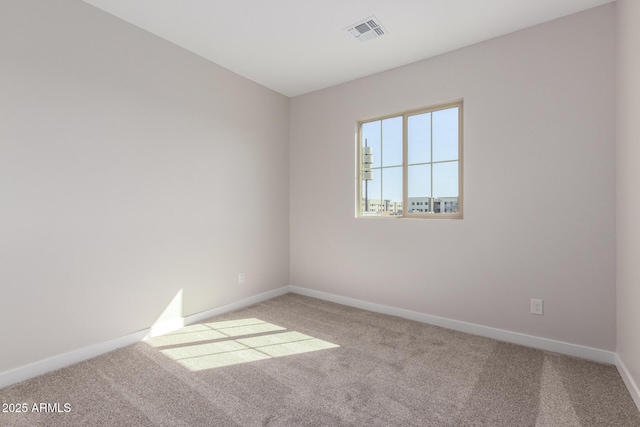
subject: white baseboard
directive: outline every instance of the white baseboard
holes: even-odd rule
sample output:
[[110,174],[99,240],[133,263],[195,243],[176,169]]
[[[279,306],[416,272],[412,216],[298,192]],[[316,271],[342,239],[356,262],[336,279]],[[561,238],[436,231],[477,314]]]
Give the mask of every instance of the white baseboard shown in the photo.
[[[148,328],[125,336],[72,351],[0,373],[0,389],[26,380],[109,352],[138,342],[149,336],[152,331]],[[173,319],[170,324],[163,325],[167,330],[201,321],[214,316],[242,308],[285,294],[289,292],[289,285],[253,296],[216,308],[184,317],[184,322]]]
[[528,335],[510,331],[474,324],[384,305],[318,291],[299,287],[293,285],[289,287],[291,292],[340,304],[384,314],[391,315],[458,331],[543,350],[581,358],[602,363],[615,364],[616,356],[614,352]]
[[119,348],[133,344],[139,341],[144,337],[148,330],[143,330],[121,337],[115,339],[92,345],[68,352],[7,371],[0,373],[0,389],[13,384],[77,363],[115,350]]
[[[291,292],[379,313],[391,315],[463,332],[548,351],[582,358],[598,362],[616,365],[636,404],[640,407],[640,393],[623,363],[613,352],[513,332],[426,314],[323,292],[294,286],[285,286],[280,288],[242,299],[233,303],[184,317],[184,322],[175,324],[186,325],[202,321],[212,317],[255,304]],[[148,328],[122,337],[69,352],[11,370],[0,373],[0,389],[4,387],[74,364],[140,341],[150,334],[152,329]]]
[[623,361],[622,361],[618,355],[616,355],[616,362],[615,364],[617,368],[639,411],[640,411],[640,387],[636,384]]
[[216,308],[208,310],[185,317],[185,325],[191,324],[203,321],[215,316],[239,309],[286,294],[290,292],[290,286],[285,286],[269,291],[253,296],[241,299],[241,300]]

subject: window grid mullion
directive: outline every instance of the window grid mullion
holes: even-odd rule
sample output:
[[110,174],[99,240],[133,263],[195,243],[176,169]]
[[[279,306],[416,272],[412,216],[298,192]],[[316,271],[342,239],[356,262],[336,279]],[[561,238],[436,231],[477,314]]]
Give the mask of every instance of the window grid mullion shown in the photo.
[[429,165],[434,164],[449,163],[453,163],[459,161],[456,159],[452,160],[445,160],[430,162],[425,162],[413,163],[406,165],[408,166],[412,166]]
[[434,213],[433,180],[433,112],[431,112],[429,116],[430,120],[430,136],[429,140],[430,148],[430,187],[429,209],[429,213]]
[[402,193],[402,217],[406,216],[409,208],[408,205],[408,138],[408,117],[405,113],[403,116],[403,124],[402,128],[403,132],[402,149],[403,150],[402,157],[402,174],[403,178]]
[[379,195],[380,205],[382,205],[383,195],[383,190],[384,186],[382,169],[383,167],[383,155],[384,149],[383,132],[384,120],[381,120],[380,123],[380,193]]

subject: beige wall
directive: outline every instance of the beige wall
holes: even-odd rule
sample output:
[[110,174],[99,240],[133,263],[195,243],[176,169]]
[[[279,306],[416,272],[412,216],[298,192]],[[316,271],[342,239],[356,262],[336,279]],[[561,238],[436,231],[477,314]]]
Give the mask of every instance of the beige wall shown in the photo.
[[640,386],[640,186],[640,58],[639,54],[640,38],[640,3],[636,0],[617,0],[618,31],[617,142],[617,351],[618,357],[625,365],[636,386]]
[[[288,99],[77,0],[3,0],[0,16],[0,261],[0,372],[150,327],[181,288],[185,316],[289,284],[288,197]],[[246,272],[246,283],[238,286],[238,272]]]
[[[435,58],[291,99],[290,124],[291,284],[307,288],[459,320],[606,350],[615,350],[615,111],[615,6],[608,5],[498,38]],[[463,220],[425,220],[355,219],[355,133],[358,120],[464,98],[465,139],[464,154],[465,216]],[[530,315],[530,298],[545,299],[545,316]]]
[[[620,41],[618,177],[615,171],[615,6],[611,4],[438,57],[290,100],[77,0],[39,1],[4,0],[0,20],[0,291],[0,337],[0,372],[149,327],[181,289],[185,316],[288,284],[460,320],[608,350],[616,350],[615,190],[618,195],[618,281],[617,352],[639,383],[640,339],[638,335],[638,201],[634,160],[638,158],[638,57],[634,54],[639,36],[631,22],[640,20],[637,1],[619,0]],[[460,98],[465,100],[465,219],[444,221],[355,219],[355,121]],[[529,298],[545,299],[545,316],[529,315]],[[247,284],[237,285],[237,272],[247,274]]]

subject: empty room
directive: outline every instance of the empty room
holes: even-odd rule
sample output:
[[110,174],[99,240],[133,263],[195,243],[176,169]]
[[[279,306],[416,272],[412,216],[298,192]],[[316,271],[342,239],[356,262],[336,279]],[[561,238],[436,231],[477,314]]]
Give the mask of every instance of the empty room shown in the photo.
[[633,0],[400,0],[396,1],[196,0],[0,0],[0,426],[267,426],[640,426],[640,167],[640,2]]

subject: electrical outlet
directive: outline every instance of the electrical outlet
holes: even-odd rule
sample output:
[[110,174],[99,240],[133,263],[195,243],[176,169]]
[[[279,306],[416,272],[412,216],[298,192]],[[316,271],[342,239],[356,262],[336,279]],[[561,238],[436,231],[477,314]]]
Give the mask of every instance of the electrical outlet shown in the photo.
[[539,315],[543,315],[543,300],[539,299],[531,299],[531,313],[534,314]]
[[238,283],[241,284],[245,283],[245,273],[239,273],[238,276]]

